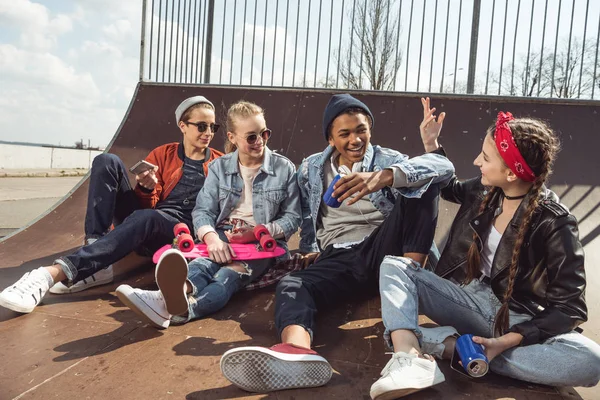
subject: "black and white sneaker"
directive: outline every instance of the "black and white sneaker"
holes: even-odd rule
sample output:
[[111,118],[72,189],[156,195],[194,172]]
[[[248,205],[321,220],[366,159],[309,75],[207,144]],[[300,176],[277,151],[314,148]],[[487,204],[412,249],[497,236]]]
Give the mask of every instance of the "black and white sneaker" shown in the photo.
[[110,266],[97,272],[89,277],[82,280],[69,287],[65,285],[61,282],[57,282],[57,283],[49,289],[50,293],[55,294],[64,294],[80,292],[89,289],[93,287],[102,285],[107,284],[113,282],[114,278],[113,268],[111,264]]
[[37,269],[23,275],[21,279],[11,286],[4,289],[0,294],[0,306],[4,307],[11,310],[22,313],[28,313],[32,312],[49,290],[49,285],[48,278],[43,271]]

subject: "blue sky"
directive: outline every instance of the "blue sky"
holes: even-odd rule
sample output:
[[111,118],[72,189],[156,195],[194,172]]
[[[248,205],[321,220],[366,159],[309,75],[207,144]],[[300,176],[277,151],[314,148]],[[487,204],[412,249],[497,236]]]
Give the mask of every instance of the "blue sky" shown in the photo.
[[[0,0],[0,140],[72,145],[82,139],[96,146],[108,145],[126,111],[138,79],[142,0]],[[327,52],[337,53],[341,31],[343,48],[348,43],[350,13],[353,0],[344,0],[345,11],[341,12],[340,0],[312,0],[290,0],[216,0],[211,83],[230,83],[238,83],[260,85],[261,67],[264,61],[264,85],[284,85],[298,84],[303,80],[305,63],[307,86],[313,85],[317,65],[316,81],[322,81],[327,71]],[[473,0],[464,0],[460,11],[460,0],[417,0],[400,2],[396,0],[393,7],[401,9],[400,51],[405,55],[398,73],[396,90],[428,92],[429,88],[429,72],[432,72],[432,91],[439,89],[442,73],[445,87],[453,83],[456,60],[457,86],[465,83],[467,74],[470,27]],[[501,59],[505,66],[512,57],[514,43],[516,59],[526,56],[532,6],[534,6],[531,48],[533,52],[541,46],[545,0],[482,0],[477,69],[477,87],[484,86],[488,60],[491,19],[491,9],[495,4],[490,71],[497,74]],[[545,47],[553,50],[558,26],[560,44],[566,42],[572,21],[573,37],[582,38],[585,26],[588,39],[596,40],[600,15],[600,2],[579,0],[547,0]],[[161,26],[170,43],[171,19],[169,6],[167,23],[163,10]],[[155,0],[154,19],[148,18],[148,33],[152,19],[157,34],[159,1]],[[336,75],[337,60],[333,54],[330,60],[330,76]],[[185,26],[175,23],[173,32],[183,38]],[[498,90],[498,83],[489,79],[490,94]],[[507,26],[503,53],[502,46],[505,9]],[[449,20],[448,41],[444,41],[445,20]],[[588,23],[584,24],[586,3],[590,5]],[[410,25],[411,29],[411,48],[406,47]],[[442,68],[444,44],[446,48],[446,66]],[[321,29],[316,25],[321,5]],[[279,3],[277,25],[275,21],[275,5]],[[247,4],[246,19],[243,23],[243,5]],[[153,42],[155,62],[157,40]],[[240,71],[242,53],[245,67]],[[289,1],[289,16],[284,10]],[[252,36],[256,40],[252,52]],[[461,30],[458,36],[459,13]],[[340,32],[342,14],[345,18]],[[254,53],[254,65],[249,66]],[[147,49],[146,62],[151,54]],[[410,21],[411,3],[413,15]]]

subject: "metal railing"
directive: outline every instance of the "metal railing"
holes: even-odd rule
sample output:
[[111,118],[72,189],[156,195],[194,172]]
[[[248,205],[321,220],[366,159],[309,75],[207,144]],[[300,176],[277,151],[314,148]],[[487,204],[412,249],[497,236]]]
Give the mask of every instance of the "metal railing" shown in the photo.
[[590,99],[600,99],[600,2],[587,0],[201,0],[144,0],[140,70],[140,80],[160,82],[356,89]]

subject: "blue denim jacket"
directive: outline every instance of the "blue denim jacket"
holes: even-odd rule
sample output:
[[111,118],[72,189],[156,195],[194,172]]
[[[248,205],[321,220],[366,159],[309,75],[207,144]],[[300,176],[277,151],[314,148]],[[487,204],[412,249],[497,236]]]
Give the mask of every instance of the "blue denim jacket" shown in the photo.
[[[301,221],[299,193],[297,184],[294,164],[284,156],[274,153],[266,147],[264,161],[253,183],[252,199],[253,203],[253,215],[257,224],[264,224],[270,222],[276,222],[283,230],[287,241],[297,230]],[[208,225],[216,227],[225,220],[239,203],[244,185],[243,179],[239,173],[238,162],[238,150],[218,158],[209,164],[209,172],[204,185],[198,195],[192,215],[195,233],[202,226]]]
[[[374,207],[387,217],[393,209],[397,197],[401,195],[410,198],[418,198],[428,189],[429,185],[443,182],[447,183],[454,173],[454,166],[447,158],[439,154],[427,153],[420,156],[411,158],[397,151],[379,146],[369,144],[362,162],[362,172],[376,172],[392,166],[398,167],[404,172],[409,183],[423,182],[421,186],[408,188],[397,188],[386,187],[368,196]],[[335,148],[329,145],[323,152],[314,154],[304,159],[297,173],[301,196],[302,216],[300,247],[301,252],[311,252],[320,251],[316,239],[316,224],[324,190],[324,163],[329,161]]]

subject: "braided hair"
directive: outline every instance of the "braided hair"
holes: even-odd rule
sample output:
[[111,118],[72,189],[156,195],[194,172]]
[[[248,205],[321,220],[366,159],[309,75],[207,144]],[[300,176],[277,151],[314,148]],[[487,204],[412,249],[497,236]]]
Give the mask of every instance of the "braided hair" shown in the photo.
[[[501,301],[501,306],[497,313],[494,327],[496,335],[501,335],[509,328],[509,303],[511,299],[518,270],[518,263],[523,243],[530,223],[534,213],[538,206],[543,186],[552,172],[553,164],[560,147],[558,139],[553,130],[542,121],[531,118],[518,118],[508,122],[519,151],[536,176],[532,186],[529,191],[528,203],[514,245],[510,263],[507,287]],[[474,232],[473,241],[468,251],[468,259],[465,283],[472,281],[480,272],[480,253],[477,244],[478,237]],[[478,213],[484,211],[495,194],[499,192],[501,188],[493,187],[487,193],[483,199]],[[494,138],[495,125],[488,129],[487,134]]]

